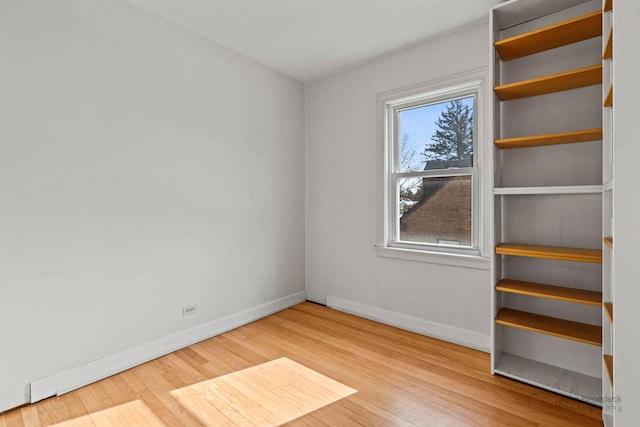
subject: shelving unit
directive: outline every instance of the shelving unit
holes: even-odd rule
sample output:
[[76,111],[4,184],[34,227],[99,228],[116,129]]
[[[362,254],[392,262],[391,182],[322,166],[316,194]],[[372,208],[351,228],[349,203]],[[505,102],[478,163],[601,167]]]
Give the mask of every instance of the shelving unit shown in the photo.
[[603,336],[602,358],[603,358],[602,376],[609,380],[602,381],[601,395],[604,401],[611,402],[607,405],[603,405],[603,420],[605,427],[614,426],[620,414],[619,410],[621,405],[617,399],[616,385],[614,378],[615,336],[614,319],[615,288],[614,277],[614,225],[613,204],[615,195],[614,170],[614,147],[613,116],[614,112],[613,99],[614,38],[613,11],[613,0],[604,0],[602,4],[603,16],[603,32],[607,34],[602,44],[603,79],[603,107],[601,111],[603,123],[608,123],[609,127],[603,130],[604,138],[607,143],[603,145],[603,182],[608,183],[603,188],[602,226],[603,256],[602,286],[603,296],[602,312]]
[[602,235],[602,143],[605,132],[601,115],[603,74],[602,55],[603,9],[600,0],[513,0],[493,7],[491,21],[495,49],[492,66],[494,81],[494,160],[493,205],[495,250],[492,266],[493,293],[492,372],[597,405],[601,405],[603,365],[603,342]]

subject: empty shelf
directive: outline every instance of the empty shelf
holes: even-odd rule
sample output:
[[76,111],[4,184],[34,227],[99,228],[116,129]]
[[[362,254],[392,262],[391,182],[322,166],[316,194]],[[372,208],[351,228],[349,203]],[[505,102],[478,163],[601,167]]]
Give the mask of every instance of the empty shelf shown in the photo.
[[613,237],[605,237],[603,240],[603,241],[609,248],[613,249]]
[[502,352],[499,356],[494,369],[495,373],[532,385],[599,406],[602,406],[602,385],[601,379],[558,367],[542,363],[529,359]]
[[603,55],[604,60],[613,58],[612,57],[612,53],[613,33],[613,27],[611,27],[609,33],[605,47]]
[[573,261],[595,263],[602,263],[602,250],[574,248],[543,246],[519,244],[502,243],[497,246],[495,250],[496,254],[551,259],[569,261]]
[[496,50],[503,61],[510,60],[588,39],[602,35],[602,12],[598,11],[536,30],[502,40],[495,43]]
[[602,128],[590,129],[575,131],[546,134],[511,138],[495,140],[495,145],[503,149],[522,148],[542,146],[562,144],[602,140],[602,136],[603,132]]
[[613,105],[613,86],[611,85],[605,99],[603,106],[606,107],[612,107]]
[[613,304],[610,302],[604,302],[602,305],[611,323],[613,323]]
[[602,83],[602,64],[596,65],[566,72],[532,79],[494,87],[495,94],[499,99],[504,101],[540,95],[583,87],[594,85]]
[[545,334],[597,346],[602,346],[602,328],[599,326],[572,321],[531,313],[505,308],[501,308],[495,320],[499,324]]
[[506,292],[538,297],[565,301],[596,306],[602,305],[602,293],[600,292],[578,289],[521,281],[508,279],[503,279],[496,285],[496,290]]
[[605,354],[604,356],[603,354],[604,363],[610,381],[612,386],[613,386],[613,356]]

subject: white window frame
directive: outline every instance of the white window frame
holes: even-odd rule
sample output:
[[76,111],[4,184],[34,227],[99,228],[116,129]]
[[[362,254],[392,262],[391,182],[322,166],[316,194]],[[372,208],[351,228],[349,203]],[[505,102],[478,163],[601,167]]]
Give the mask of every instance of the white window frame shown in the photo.
[[[484,233],[479,229],[482,223],[481,186],[482,150],[483,80],[486,76],[486,68],[449,78],[420,85],[412,88],[384,93],[378,96],[379,139],[378,148],[378,194],[379,204],[378,236],[376,250],[378,256],[395,258],[482,269],[491,269],[487,258],[482,257],[482,238]],[[473,167],[467,168],[400,173],[397,156],[396,119],[398,111],[417,106],[438,103],[474,95],[474,148]],[[438,244],[399,242],[395,240],[399,229],[398,219],[399,215],[397,177],[409,177],[413,175],[420,177],[427,175],[435,177],[468,175],[472,176],[472,247],[466,247]]]

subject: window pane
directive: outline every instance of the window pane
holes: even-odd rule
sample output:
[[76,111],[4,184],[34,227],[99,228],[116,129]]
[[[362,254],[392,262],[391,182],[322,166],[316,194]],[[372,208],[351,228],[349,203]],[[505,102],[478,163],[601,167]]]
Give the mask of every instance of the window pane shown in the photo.
[[467,97],[398,111],[398,130],[399,170],[403,172],[438,169],[469,167],[473,165],[474,96]]
[[457,176],[453,177],[421,178],[402,178],[398,180],[399,192],[399,241],[462,246],[472,246],[472,185],[471,176]]

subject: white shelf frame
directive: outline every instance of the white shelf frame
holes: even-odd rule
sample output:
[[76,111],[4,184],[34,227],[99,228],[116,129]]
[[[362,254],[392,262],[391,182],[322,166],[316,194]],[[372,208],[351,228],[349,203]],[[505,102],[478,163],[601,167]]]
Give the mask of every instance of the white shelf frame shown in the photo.
[[504,187],[494,188],[494,195],[498,196],[513,195],[552,195],[556,194],[560,195],[583,194],[601,194],[603,190],[603,185],[582,185],[580,186],[553,186],[531,187]]

